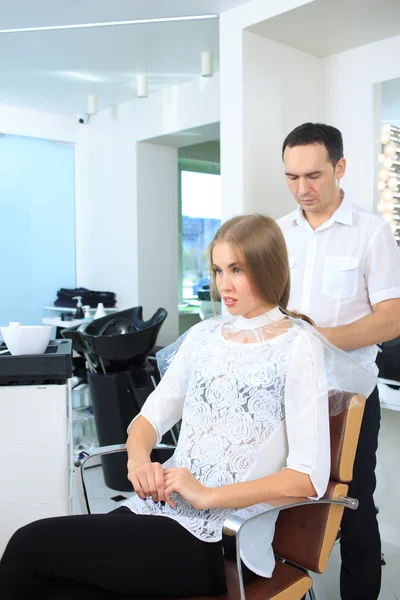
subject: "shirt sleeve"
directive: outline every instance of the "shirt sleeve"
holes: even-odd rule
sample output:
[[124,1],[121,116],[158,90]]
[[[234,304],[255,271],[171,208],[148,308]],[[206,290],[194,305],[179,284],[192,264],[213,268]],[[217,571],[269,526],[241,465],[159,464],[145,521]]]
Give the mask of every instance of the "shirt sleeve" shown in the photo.
[[325,370],[323,344],[313,333],[301,332],[296,337],[292,346],[285,386],[285,414],[288,443],[288,454],[286,467],[309,475],[316,491],[316,498],[320,498],[325,493],[330,475],[330,449],[329,410],[327,380]]
[[385,300],[396,298],[400,298],[400,251],[389,224],[385,223],[372,240],[366,252],[366,282],[371,306]]
[[151,424],[155,430],[157,435],[157,444],[161,441],[162,436],[174,426],[182,417],[183,408],[189,376],[188,355],[190,343],[190,335],[183,342],[157,387],[148,397],[139,414],[132,420],[127,429],[128,433],[134,421],[140,416],[145,417]]

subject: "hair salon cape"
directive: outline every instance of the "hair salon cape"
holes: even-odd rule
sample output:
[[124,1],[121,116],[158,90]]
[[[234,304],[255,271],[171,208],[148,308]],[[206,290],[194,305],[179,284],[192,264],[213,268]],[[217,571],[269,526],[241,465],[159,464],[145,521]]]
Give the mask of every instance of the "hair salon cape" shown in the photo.
[[[346,409],[353,393],[369,396],[376,383],[375,376],[325,339],[314,328],[303,321],[284,316],[279,307],[254,319],[228,316],[212,318],[196,325],[174,343],[156,354],[162,378],[155,391],[149,396],[140,414],[153,425],[159,442],[165,432],[181,420],[180,433],[176,451],[163,467],[187,467],[203,485],[213,487],[259,479],[288,467],[309,475],[319,498],[325,493],[330,473],[330,450],[329,417]],[[242,509],[216,509],[198,510],[176,494],[176,509],[140,499],[136,494],[124,503],[135,513],[162,516],[174,519],[199,539],[209,542],[221,540],[224,520],[232,513],[247,516],[256,515],[271,509],[265,502]],[[240,555],[245,564],[254,572],[265,577],[271,576],[275,563],[272,546],[277,510],[264,519],[262,529],[256,519],[245,526],[240,536]]]

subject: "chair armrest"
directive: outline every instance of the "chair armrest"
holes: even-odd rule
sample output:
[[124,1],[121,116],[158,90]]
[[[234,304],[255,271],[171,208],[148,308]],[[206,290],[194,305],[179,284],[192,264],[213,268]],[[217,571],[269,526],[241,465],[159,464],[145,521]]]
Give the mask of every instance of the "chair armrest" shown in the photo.
[[268,519],[271,512],[277,512],[288,509],[307,505],[334,504],[355,510],[358,508],[358,500],[345,496],[340,496],[336,498],[330,498],[326,496],[318,500],[311,500],[307,498],[282,498],[271,500],[267,505],[271,508],[260,514],[249,517],[242,516],[237,514],[232,514],[228,516],[223,525],[223,545],[227,543],[227,539],[234,537],[236,542],[236,568],[232,570],[232,563],[229,568],[225,568],[225,573],[226,577],[229,600],[246,600],[242,574],[241,560],[240,555],[240,540],[242,531],[246,524],[257,520],[259,529],[263,527],[263,520]]
[[[83,514],[91,514],[85,479],[85,465],[87,461],[93,458],[126,451],[127,449],[126,444],[115,444],[91,449],[81,452],[74,460],[75,471],[79,504]],[[159,450],[173,450],[177,447],[174,445],[160,443],[153,448]]]

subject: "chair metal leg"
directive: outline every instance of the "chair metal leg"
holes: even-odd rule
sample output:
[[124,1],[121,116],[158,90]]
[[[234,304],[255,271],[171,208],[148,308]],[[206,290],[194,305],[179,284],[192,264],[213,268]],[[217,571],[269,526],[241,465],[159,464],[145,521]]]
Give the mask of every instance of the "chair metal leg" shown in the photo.
[[313,589],[312,586],[308,592],[309,598],[311,600],[316,600],[316,597]]

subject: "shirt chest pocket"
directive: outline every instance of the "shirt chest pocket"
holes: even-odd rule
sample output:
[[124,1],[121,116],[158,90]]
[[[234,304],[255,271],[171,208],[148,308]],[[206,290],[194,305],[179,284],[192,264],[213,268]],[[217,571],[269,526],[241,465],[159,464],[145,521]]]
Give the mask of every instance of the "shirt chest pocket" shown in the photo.
[[359,257],[344,257],[328,256],[325,258],[322,279],[322,293],[337,299],[353,297],[357,292],[358,282],[358,275]]

